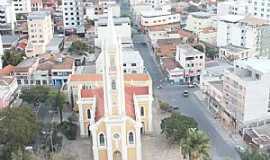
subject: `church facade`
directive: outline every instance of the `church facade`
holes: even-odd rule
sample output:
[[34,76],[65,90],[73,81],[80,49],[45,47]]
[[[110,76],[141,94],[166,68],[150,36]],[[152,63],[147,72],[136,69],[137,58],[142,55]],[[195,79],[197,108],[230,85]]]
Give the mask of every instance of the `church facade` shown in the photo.
[[69,77],[68,88],[71,98],[79,112],[79,116],[80,132],[81,136],[91,136],[94,160],[142,160],[141,137],[143,133],[152,131],[152,82],[150,76],[147,74],[124,74],[122,67],[122,59],[121,44],[115,33],[112,17],[108,17],[108,23],[109,31],[112,36],[104,41],[102,46],[103,68],[102,74],[74,74]]

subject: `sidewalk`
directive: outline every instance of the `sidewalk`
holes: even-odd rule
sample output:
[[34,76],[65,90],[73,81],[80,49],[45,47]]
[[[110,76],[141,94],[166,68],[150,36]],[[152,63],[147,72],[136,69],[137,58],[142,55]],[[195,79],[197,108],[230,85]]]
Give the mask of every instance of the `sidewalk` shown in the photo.
[[170,115],[168,114],[161,114],[157,100],[156,99],[153,103],[153,113],[152,111],[153,117],[153,131],[151,135],[146,135],[142,136],[142,154],[143,160],[181,160],[183,159],[178,146],[170,144],[166,138],[164,137],[166,136],[161,135],[160,123],[162,119]]
[[217,130],[222,137],[229,142],[234,146],[246,146],[246,144],[243,140],[241,136],[238,134],[232,133],[234,132],[229,129],[224,127],[221,123],[221,122],[214,118],[214,116],[208,109],[208,105],[206,99],[204,97],[203,93],[199,90],[193,92],[194,96],[202,105],[202,110],[206,116],[210,121],[217,129]]

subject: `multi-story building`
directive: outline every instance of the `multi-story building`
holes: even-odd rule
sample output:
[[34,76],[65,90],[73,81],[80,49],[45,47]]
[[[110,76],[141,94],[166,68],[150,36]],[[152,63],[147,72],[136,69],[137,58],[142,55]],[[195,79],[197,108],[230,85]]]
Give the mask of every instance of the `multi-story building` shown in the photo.
[[231,15],[238,15],[245,16],[250,14],[251,9],[250,0],[227,0],[229,1],[219,2],[217,4],[217,14],[218,16]]
[[[123,65],[122,63],[123,72],[126,73],[130,73],[128,74],[135,73],[144,73],[144,62],[138,50],[133,49],[135,48],[127,47],[123,47],[121,52],[122,52],[123,55],[122,58]],[[103,71],[103,63],[102,65],[103,57],[102,53],[98,58],[96,62],[96,72],[98,73],[102,73]]]
[[68,33],[72,32],[70,33],[84,34],[85,32],[84,23],[84,19],[83,2],[80,0],[63,0],[62,4],[63,4],[62,8],[63,12],[63,18],[64,28],[67,34]]
[[213,27],[216,28],[216,22],[212,17],[213,15],[206,12],[191,12],[188,17],[186,22],[186,26],[185,29],[194,33],[197,33],[201,31],[205,28]]
[[[91,76],[87,75],[71,75],[70,80],[69,90],[73,93],[77,94],[77,103],[79,110],[79,118],[80,132],[81,136],[91,136],[92,138],[93,160],[100,160],[120,159],[131,160],[142,160],[141,134],[145,132],[150,132],[152,129],[152,97],[151,78],[147,75],[135,74],[129,75],[123,73],[121,45],[116,36],[112,17],[110,17],[108,24],[108,33],[112,36],[106,38],[102,47],[103,61],[104,70],[102,75],[96,74]],[[79,85],[75,85],[75,81],[80,81]],[[71,88],[77,88],[77,93]],[[99,81],[100,85],[96,82]]]
[[221,47],[219,49],[219,58],[231,61],[239,60],[240,59],[242,60],[254,57],[256,56],[256,52],[252,49],[245,48],[231,45],[227,45],[229,46]]
[[251,15],[256,16],[256,17],[265,19],[270,20],[270,6],[268,1],[264,0],[227,0],[229,1],[222,2],[218,2],[218,6],[217,9],[218,15],[239,15],[246,16]]
[[[125,17],[116,17],[113,19],[115,26],[115,30],[116,28],[117,35],[121,40],[122,43],[125,43],[126,40],[130,41],[131,39],[131,23],[129,18]],[[95,24],[95,29],[96,29],[95,33],[97,34],[95,40],[95,46],[101,47],[102,43],[103,40],[109,36],[112,36],[106,31],[108,30],[107,23],[107,18],[99,18],[97,22]]]
[[180,64],[184,69],[184,73],[185,81],[189,82],[196,81],[200,81],[200,75],[202,71],[205,67],[205,54],[197,50],[190,46],[186,45],[178,45],[176,49],[176,55],[175,57],[176,61],[180,63]]
[[13,32],[14,30],[16,19],[14,10],[13,6],[14,7],[11,2],[5,1],[0,1],[1,2],[0,5],[0,33],[3,34]]
[[115,1],[99,1],[95,3],[93,2],[85,2],[85,18],[89,19],[94,20],[98,19],[102,17],[107,17],[108,15],[108,9],[109,7],[112,11],[113,17],[120,17],[121,15],[120,8],[120,4],[119,4]]
[[238,128],[246,127],[249,125],[259,125],[264,124],[265,121],[270,119],[270,83],[269,85],[270,77],[270,59],[253,59],[243,60],[236,61],[234,67],[225,70],[223,81],[224,81],[223,88],[225,110],[227,114],[226,115],[230,117],[231,122],[228,122],[234,125],[232,126]]
[[34,11],[38,11],[42,9],[43,9],[43,4],[42,0],[31,0],[31,10]]
[[37,55],[42,54],[46,52],[46,47],[53,37],[53,26],[51,16],[49,12],[45,11],[34,11],[29,14],[27,19],[28,29],[28,34],[29,38],[28,39],[28,43],[26,49],[26,56],[28,57],[32,57]]
[[14,10],[16,14],[27,14],[31,12],[31,8],[32,8],[31,4],[31,0],[12,0],[12,5],[13,3]]
[[270,26],[268,21],[250,16],[245,17],[243,16],[232,15],[228,15],[226,16],[220,17],[217,27],[217,46],[219,47],[223,47],[231,44],[232,45],[241,47],[245,48],[254,49],[256,53],[257,53],[264,56],[268,56],[270,51],[270,46],[268,42],[269,42],[270,38]]
[[12,101],[13,101],[16,96],[16,93],[18,86],[17,82],[15,78],[10,76],[1,76],[0,79],[0,109],[4,108],[9,106]]
[[4,51],[2,42],[2,38],[1,37],[3,36],[0,35],[0,69],[2,69],[3,65],[2,56],[4,55]]

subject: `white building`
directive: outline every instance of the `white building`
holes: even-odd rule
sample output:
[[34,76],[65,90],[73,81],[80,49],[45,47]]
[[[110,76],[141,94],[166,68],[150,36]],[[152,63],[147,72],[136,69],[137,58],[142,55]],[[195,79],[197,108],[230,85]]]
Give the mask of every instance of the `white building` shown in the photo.
[[13,7],[16,14],[27,14],[31,12],[31,6],[32,8],[31,4],[31,0],[12,0]]
[[218,15],[226,15],[230,14],[237,15],[241,15],[245,16],[250,15],[256,16],[259,18],[270,20],[270,8],[269,1],[263,0],[227,0],[229,1],[222,2],[218,2],[218,8],[217,6]]
[[188,17],[186,22],[186,26],[185,29],[194,33],[197,33],[201,31],[202,29],[212,27],[216,28],[216,22],[214,18],[212,17],[213,15],[206,12],[191,12]]
[[4,54],[3,46],[2,41],[2,37],[0,34],[0,68],[1,70],[3,66],[2,57]]
[[252,7],[248,0],[227,0],[229,1],[219,2],[217,4],[217,14],[218,16],[231,15],[240,15],[244,16],[249,15],[250,11],[251,11],[251,7]]
[[228,61],[242,60],[254,57],[257,55],[254,49],[250,49],[236,46],[231,45],[227,45],[229,46],[221,47],[219,49],[219,57],[223,59],[230,60]]
[[53,37],[53,25],[50,13],[47,11],[34,11],[30,14],[28,15],[27,20],[28,30],[28,34],[29,38],[28,39],[28,43],[26,49],[26,56],[31,57],[41,54],[42,54],[46,52],[46,47]]
[[259,54],[266,56],[268,56],[270,49],[269,41],[270,39],[270,26],[268,22],[268,21],[261,19],[249,16],[246,17],[242,16],[232,15],[228,15],[226,16],[220,17],[217,27],[217,46],[220,47],[226,46],[230,44],[241,47],[253,49]]
[[112,11],[112,16],[115,17],[120,17],[121,15],[120,8],[120,4],[119,4],[115,1],[99,1],[95,3],[91,2],[85,2],[84,4],[85,12],[85,18],[92,20],[96,20],[103,17],[108,17],[108,9],[109,7]]
[[[122,53],[123,71],[125,73],[144,73],[144,62],[139,52],[133,48],[127,47],[123,47],[122,49]],[[98,73],[102,73],[103,69],[102,63],[103,59],[102,53],[98,58],[96,62],[96,72]]]
[[[131,39],[131,32],[130,19],[126,17],[117,17],[113,18],[114,23],[117,34],[117,36],[121,39],[122,43],[126,43],[123,41],[130,41]],[[102,42],[106,37],[110,36],[112,36],[107,34],[108,27],[107,26],[107,18],[99,18],[97,22],[95,24],[96,33],[95,31],[96,35],[97,33],[95,40],[95,46],[101,47]]]
[[4,1],[0,1],[1,2],[0,5],[0,26],[10,26],[12,30],[14,30],[15,22],[16,22],[16,18],[13,6],[11,2]]
[[152,7],[153,8],[158,8],[165,5],[169,5],[167,4],[171,1],[167,0],[130,0],[130,5],[132,6],[143,5],[147,5]]
[[84,23],[84,19],[83,2],[80,0],[63,0],[62,4],[63,4],[62,8],[63,12],[63,18],[64,28],[66,32],[70,32],[79,34],[83,34],[85,32]]
[[261,121],[270,120],[270,90],[269,92],[270,84],[270,59],[250,59],[248,60],[240,60],[236,62],[234,68],[232,68],[225,70],[224,78],[223,93],[224,91],[225,108],[226,112],[232,117],[232,121],[236,128],[241,128],[248,125],[252,124],[259,125]]
[[200,79],[200,75],[202,71],[205,67],[205,54],[195,49],[190,46],[186,45],[178,45],[176,49],[176,61],[180,63],[180,64],[184,69],[185,72],[184,77],[187,79],[185,80],[190,82],[193,81],[199,81]]

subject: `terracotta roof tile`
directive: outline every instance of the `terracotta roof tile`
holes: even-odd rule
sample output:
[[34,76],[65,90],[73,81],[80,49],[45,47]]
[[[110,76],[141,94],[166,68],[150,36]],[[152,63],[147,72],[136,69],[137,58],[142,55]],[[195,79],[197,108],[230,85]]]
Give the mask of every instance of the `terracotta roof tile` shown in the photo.
[[15,67],[11,65],[8,65],[4,67],[5,68],[0,69],[0,75],[9,75],[13,72],[14,72]]
[[[133,95],[148,95],[149,93],[149,88],[147,87],[125,87],[125,107],[127,116],[128,116],[134,119],[136,118],[134,104]],[[87,98],[96,97],[97,106],[95,116],[95,121],[97,121],[103,117],[104,115],[104,97],[103,88],[98,88],[96,89],[85,89],[81,90],[81,97],[83,98]]]

